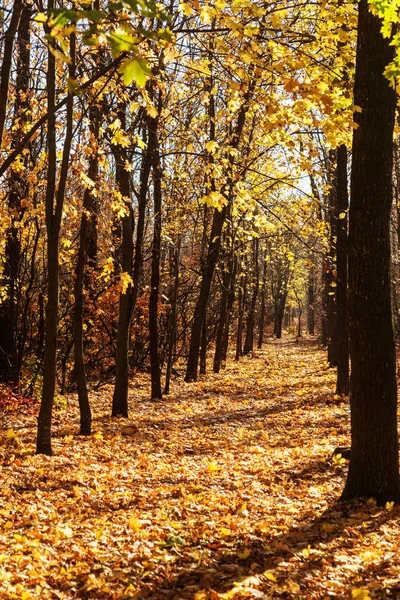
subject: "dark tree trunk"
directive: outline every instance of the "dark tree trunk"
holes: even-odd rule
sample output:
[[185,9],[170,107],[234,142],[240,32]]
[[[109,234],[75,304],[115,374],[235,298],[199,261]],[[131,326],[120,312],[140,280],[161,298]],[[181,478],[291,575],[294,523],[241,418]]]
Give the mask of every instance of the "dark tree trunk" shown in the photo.
[[287,295],[287,291],[280,291],[278,298],[275,303],[275,309],[274,332],[277,339],[280,339],[282,336],[282,324],[285,311],[285,307]]
[[158,345],[158,307],[160,276],[160,250],[161,244],[162,212],[162,191],[161,186],[162,176],[158,144],[158,136],[157,132],[158,120],[153,119],[151,135],[155,137],[154,146],[153,171],[154,203],[154,222],[152,251],[151,272],[151,287],[149,305],[149,324],[150,346],[151,378],[151,399],[162,399],[161,378],[161,374]]
[[229,268],[230,272],[230,279],[228,293],[228,299],[226,315],[223,338],[221,363],[223,367],[226,364],[228,347],[229,345],[229,338],[233,307],[235,299],[235,288],[237,268],[237,259],[235,258],[231,263]]
[[315,269],[313,265],[309,270],[308,282],[307,293],[307,327],[309,335],[314,335],[315,331],[315,276]]
[[215,209],[213,219],[208,251],[202,277],[200,291],[194,314],[194,318],[191,335],[191,339],[185,381],[197,381],[197,374],[202,327],[205,317],[208,299],[215,267],[218,258],[221,242],[222,229],[224,224],[227,211],[227,205],[220,210]]
[[396,364],[391,307],[390,280],[390,216],[392,200],[392,172],[393,134],[397,95],[383,75],[384,68],[394,57],[394,49],[380,33],[380,20],[368,11],[368,0],[361,0],[359,7],[358,35],[354,103],[363,110],[354,116],[358,126],[353,135],[351,187],[351,199],[349,217],[349,297],[351,376],[350,393],[352,442],[349,471],[342,499],[347,500],[357,497],[375,497],[380,504],[389,501],[400,502],[399,460],[398,453]]
[[[56,379],[58,319],[59,291],[59,240],[62,216],[73,132],[73,95],[69,91],[66,112],[66,129],[58,188],[55,206],[54,202],[56,182],[56,135],[54,105],[55,107],[56,68],[55,57],[49,49],[48,54],[47,85],[49,118],[47,138],[48,154],[47,184],[45,201],[46,211],[47,246],[47,268],[48,275],[43,376],[43,386],[40,410],[38,420],[37,445],[36,450],[37,454],[52,455],[51,440],[51,425]],[[69,77],[75,79],[75,36],[71,34],[70,43],[71,64],[69,66]],[[48,8],[53,9],[53,0],[49,0]]]
[[[7,292],[7,296],[2,303],[0,310],[0,346],[1,350],[0,371],[0,380],[18,385],[22,358],[23,347],[20,346],[20,358],[18,354],[17,344],[18,314],[18,306],[20,302],[20,295],[18,283],[21,258],[21,223],[25,210],[21,204],[21,200],[29,195],[29,186],[26,175],[29,171],[29,154],[23,158],[25,170],[17,173],[12,171],[9,176],[9,184],[8,205],[11,221],[11,226],[7,231],[4,267],[4,279],[3,284]],[[23,136],[28,118],[29,98],[28,94],[29,86],[30,50],[30,27],[32,7],[26,4],[22,9],[18,27],[17,58],[17,75],[15,85],[15,92],[13,135],[11,147],[15,148]],[[19,10],[18,3],[14,3],[12,22]],[[16,34],[9,30],[6,35],[5,61],[7,52],[7,36]],[[26,327],[26,321],[21,323],[20,331]]]
[[179,236],[173,251],[172,268],[173,285],[170,296],[171,296],[171,312],[169,330],[168,354],[165,381],[164,394],[169,394],[170,388],[170,382],[171,374],[174,358],[176,342],[177,312],[177,301],[179,286],[179,261],[181,240]]
[[336,328],[337,334],[337,377],[336,394],[349,394],[349,343],[348,320],[347,293],[347,220],[348,200],[347,177],[347,150],[345,145],[341,145],[337,150],[336,201],[337,205],[336,217],[337,219],[337,239],[336,243],[337,285],[336,292],[337,324]]
[[326,279],[327,279],[326,262],[325,257],[322,262],[321,285],[322,288],[321,293],[321,343],[324,348],[327,346],[328,341],[327,310],[327,303],[328,293]]
[[255,272],[254,277],[253,291],[250,305],[247,317],[245,343],[243,352],[245,356],[253,352],[254,334],[255,309],[258,296],[259,282],[259,258],[258,254],[259,246],[259,239],[255,237],[253,245],[253,263]]
[[[129,174],[125,168],[127,157],[125,148],[117,147],[115,153],[117,183],[122,196],[125,200],[126,208],[126,214],[122,219],[121,262],[121,277],[127,275],[129,279],[125,290],[121,290],[119,302],[119,312],[117,332],[116,357],[116,377],[112,405],[112,416],[128,417],[129,358],[129,346],[130,328],[132,313],[132,300],[133,242],[134,219],[132,206]],[[126,124],[126,104],[121,104],[117,113],[124,131]]]
[[267,263],[264,258],[263,265],[263,276],[261,292],[261,304],[259,325],[258,348],[261,349],[263,345],[264,337],[265,316],[266,308],[266,285],[267,267]]
[[337,365],[337,301],[336,290],[337,286],[336,265],[336,252],[337,218],[336,211],[337,201],[336,197],[337,193],[336,168],[336,159],[334,151],[330,151],[329,156],[328,177],[330,188],[328,203],[329,225],[330,234],[329,245],[329,251],[325,261],[326,277],[325,282],[327,330],[327,338],[328,362],[332,367]]
[[302,308],[300,304],[298,304],[298,319],[297,336],[298,338],[301,337],[301,324]]
[[242,276],[239,288],[238,305],[238,320],[236,342],[236,349],[235,360],[238,361],[243,354],[243,347],[242,343],[243,333],[243,327],[244,313],[246,304],[247,294],[247,276]]
[[228,297],[228,291],[230,275],[228,266],[226,266],[223,273],[221,288],[221,298],[219,316],[216,340],[213,369],[214,373],[219,373],[221,366],[223,346],[223,337],[227,313]]
[[200,357],[200,374],[205,376],[207,369],[207,363],[206,365],[207,357],[207,312],[204,318],[204,322],[202,328],[201,334]]
[[[80,435],[90,435],[92,419],[87,386],[84,357],[84,303],[85,269],[90,251],[92,263],[96,253],[96,199],[92,189],[86,188],[84,193],[83,206],[80,227],[78,256],[76,268],[76,275],[74,289],[75,302],[74,321],[74,354],[75,372],[80,413]],[[93,107],[90,112],[90,131],[96,145],[98,140],[99,132],[100,115],[98,109]],[[98,175],[98,155],[96,146],[89,160],[88,175],[91,181],[96,182]]]
[[5,34],[4,39],[3,59],[0,74],[0,147],[1,147],[6,116],[8,100],[9,83],[12,61],[14,42],[23,6],[22,0],[14,0],[9,26]]

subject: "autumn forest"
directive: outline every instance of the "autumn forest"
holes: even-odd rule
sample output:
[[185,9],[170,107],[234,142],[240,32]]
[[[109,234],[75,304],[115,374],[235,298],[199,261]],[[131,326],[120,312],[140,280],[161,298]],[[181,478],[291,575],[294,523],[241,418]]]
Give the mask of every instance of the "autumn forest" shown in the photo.
[[101,0],[70,2],[66,0],[5,0],[0,7],[0,415],[0,597],[7,599],[134,599],[303,598],[400,598],[400,558],[397,551],[400,505],[396,348],[400,348],[400,143],[397,83],[400,72],[398,1],[246,0]]

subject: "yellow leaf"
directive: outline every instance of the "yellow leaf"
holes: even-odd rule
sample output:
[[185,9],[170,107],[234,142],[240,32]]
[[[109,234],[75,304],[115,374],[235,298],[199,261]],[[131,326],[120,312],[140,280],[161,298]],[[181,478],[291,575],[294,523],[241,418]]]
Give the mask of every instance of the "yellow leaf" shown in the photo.
[[213,472],[221,470],[221,467],[215,463],[214,462],[210,462],[207,467],[207,469],[209,472]]
[[46,14],[42,13],[38,13],[34,18],[33,20],[36,22],[41,23],[45,23],[47,22],[47,18]]
[[390,511],[391,510],[392,510],[394,506],[394,502],[393,501],[391,502],[386,502],[385,506],[386,510]]
[[158,114],[158,112],[155,106],[151,103],[147,103],[145,107],[146,113],[152,118],[156,118]]
[[267,579],[273,582],[277,582],[277,580],[274,574],[268,571],[265,571],[263,574]]
[[362,588],[353,588],[351,591],[352,597],[353,599],[360,600],[369,600],[370,598],[369,592],[368,589]]
[[8,439],[13,439],[18,436],[17,435],[16,432],[12,429],[8,429],[6,433],[7,440]]
[[134,531],[138,531],[140,530],[142,525],[141,524],[138,518],[134,515],[132,515],[129,520],[128,522],[129,528],[133,530]]
[[221,527],[220,530],[220,534],[224,536],[228,536],[232,533],[230,529],[223,527]]
[[205,145],[206,149],[210,154],[214,154],[219,145],[218,144],[216,141],[211,140]]
[[120,275],[120,293],[124,295],[127,291],[129,287],[133,285],[133,281],[131,276],[126,272],[122,272]]
[[178,8],[179,12],[180,12],[186,16],[190,16],[192,14],[193,10],[189,3],[184,2],[180,2]]
[[240,560],[244,560],[248,558],[249,557],[251,553],[249,549],[247,548],[245,548],[242,552],[237,555]]
[[101,431],[97,431],[93,436],[94,439],[99,440],[103,439],[103,433]]
[[207,195],[202,197],[201,202],[202,204],[206,204],[209,206],[216,208],[220,210],[227,204],[227,200],[220,192],[214,191],[216,192],[211,192]]

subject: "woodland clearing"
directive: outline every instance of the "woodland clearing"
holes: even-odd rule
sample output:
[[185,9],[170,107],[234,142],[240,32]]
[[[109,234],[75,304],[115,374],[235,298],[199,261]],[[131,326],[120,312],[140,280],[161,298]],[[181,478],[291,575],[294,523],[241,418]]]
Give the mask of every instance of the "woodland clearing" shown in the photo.
[[398,552],[400,507],[378,507],[373,500],[343,505],[336,504],[346,479],[347,461],[331,455],[336,447],[349,445],[349,400],[333,395],[335,375],[314,337],[286,338],[282,341],[269,341],[264,350],[235,364],[231,359],[222,373],[188,384],[176,378],[170,395],[160,402],[149,401],[149,377],[137,374],[130,389],[130,419],[110,418],[112,388],[91,393],[95,433],[90,439],[78,436],[78,406],[74,395],[55,409],[53,456],[35,455],[34,441],[38,406],[7,403],[2,410],[1,465],[0,597],[6,599],[122,599],[315,598],[400,598],[400,556]]

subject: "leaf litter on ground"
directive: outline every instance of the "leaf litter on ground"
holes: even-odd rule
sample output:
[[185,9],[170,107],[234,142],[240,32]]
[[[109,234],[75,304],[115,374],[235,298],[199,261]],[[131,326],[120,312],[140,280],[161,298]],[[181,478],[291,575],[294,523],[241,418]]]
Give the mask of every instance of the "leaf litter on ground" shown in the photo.
[[35,456],[36,409],[17,404],[2,414],[1,456],[0,555],[0,597],[6,599],[159,599],[328,598],[400,598],[399,508],[390,504],[381,509],[371,500],[343,506],[337,503],[345,478],[348,461],[331,459],[334,448],[349,446],[349,409],[347,399],[333,395],[335,372],[328,368],[324,353],[313,339],[270,341],[262,351],[237,363],[231,360],[219,375],[210,374],[189,385],[177,378],[172,393],[159,403],[148,399],[149,379],[136,374],[130,392],[130,419],[109,418],[112,388],[91,393],[95,431],[90,439],[77,435],[79,418],[76,399],[73,395],[54,412],[53,457]]

